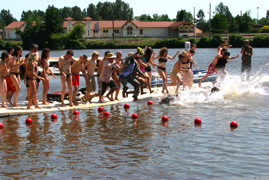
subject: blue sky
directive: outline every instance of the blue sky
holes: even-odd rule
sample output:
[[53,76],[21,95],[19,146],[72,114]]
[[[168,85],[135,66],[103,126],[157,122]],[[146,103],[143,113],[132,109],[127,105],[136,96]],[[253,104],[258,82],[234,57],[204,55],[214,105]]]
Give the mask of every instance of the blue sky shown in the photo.
[[[266,16],[266,10],[269,10],[269,0],[227,0],[223,1],[207,0],[188,0],[184,1],[176,0],[131,0],[125,0],[125,2],[129,3],[130,7],[133,7],[134,12],[134,16],[138,16],[142,14],[148,14],[152,15],[156,13],[160,15],[161,14],[167,14],[171,19],[175,18],[178,10],[184,9],[193,13],[194,6],[196,15],[199,9],[203,9],[206,14],[206,20],[209,16],[207,12],[209,12],[209,3],[211,3],[212,13],[215,9],[215,6],[222,2],[228,6],[233,16],[239,15],[241,10],[244,14],[244,12],[250,10],[252,18],[257,18],[257,7],[259,7],[259,19]],[[65,6],[72,7],[76,5],[83,9],[88,7],[88,4],[92,3],[96,5],[99,1],[104,2],[107,0],[93,0],[89,1],[83,0],[42,0],[38,1],[28,0],[11,0],[13,1],[0,0],[1,5],[0,9],[9,9],[15,18],[20,19],[22,11],[32,10],[39,9],[45,11],[48,5],[53,5],[58,8],[61,8]],[[115,2],[114,0],[110,2]]]

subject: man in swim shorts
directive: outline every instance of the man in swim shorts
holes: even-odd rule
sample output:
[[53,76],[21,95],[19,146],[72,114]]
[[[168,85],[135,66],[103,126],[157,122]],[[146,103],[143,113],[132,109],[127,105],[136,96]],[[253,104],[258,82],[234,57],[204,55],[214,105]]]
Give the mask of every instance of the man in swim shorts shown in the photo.
[[85,97],[86,101],[89,102],[87,101],[91,102],[92,98],[96,97],[94,96],[99,96],[98,92],[94,93],[91,92],[95,92],[96,88],[96,84],[95,80],[94,73],[96,66],[97,63],[95,62],[97,61],[99,57],[99,53],[96,51],[95,50],[92,54],[92,59],[87,62],[84,66],[85,69],[87,66],[87,73],[85,77],[86,85],[86,92],[87,90]]
[[73,106],[72,97],[72,86],[71,61],[75,62],[78,61],[73,58],[74,52],[72,49],[69,49],[66,54],[60,57],[58,62],[58,66],[59,68],[61,81],[62,85],[62,89],[61,96],[62,107],[65,107],[64,100],[66,89],[66,83],[68,88],[69,105],[72,106]]
[[71,65],[72,81],[72,86],[74,87],[72,100],[74,105],[78,105],[78,101],[77,103],[76,99],[77,92],[79,88],[79,81],[80,77],[79,73],[82,72],[84,77],[85,77],[85,71],[84,64],[85,64],[87,60],[87,56],[86,55],[82,55],[82,57],[81,55],[79,61],[75,62]]

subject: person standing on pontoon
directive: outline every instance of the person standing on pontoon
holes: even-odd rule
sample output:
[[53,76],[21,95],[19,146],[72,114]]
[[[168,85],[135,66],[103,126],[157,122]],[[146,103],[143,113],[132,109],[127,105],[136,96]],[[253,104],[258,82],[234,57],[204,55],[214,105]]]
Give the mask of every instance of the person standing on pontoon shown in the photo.
[[81,55],[79,59],[79,61],[75,62],[71,65],[72,81],[72,85],[74,88],[73,92],[72,93],[73,96],[72,99],[74,105],[78,105],[78,102],[76,100],[77,90],[78,92],[79,86],[80,77],[79,73],[82,72],[84,77],[86,77],[85,75],[85,71],[84,64],[85,64],[87,60],[87,56],[85,55]]
[[242,48],[241,52],[242,56],[241,58],[242,60],[242,66],[241,71],[242,73],[246,72],[246,79],[248,80],[250,76],[251,67],[251,63],[253,52],[253,48],[248,44],[250,43],[249,40],[245,40],[245,44]]
[[6,62],[9,58],[9,54],[7,52],[3,52],[1,55],[0,66],[0,96],[2,96],[2,106],[0,107],[5,108],[7,108],[6,104],[5,106],[5,102],[7,91],[7,84],[5,79],[5,75],[7,74],[9,70],[6,65],[5,60]]
[[74,52],[72,49],[69,49],[66,54],[60,57],[58,62],[58,66],[59,68],[61,81],[62,85],[62,89],[61,96],[62,107],[65,107],[64,100],[66,89],[66,83],[68,88],[69,106],[73,106],[72,97],[72,82],[71,65],[71,61],[75,62],[78,61],[73,58]]

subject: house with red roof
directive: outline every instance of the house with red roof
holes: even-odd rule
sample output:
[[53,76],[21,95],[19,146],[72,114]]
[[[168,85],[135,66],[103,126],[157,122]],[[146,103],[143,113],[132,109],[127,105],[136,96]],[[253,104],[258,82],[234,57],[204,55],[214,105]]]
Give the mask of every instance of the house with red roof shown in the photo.
[[[171,37],[194,36],[203,32],[193,24],[189,22],[185,21],[175,22],[177,21],[165,21],[145,22],[133,20],[115,20],[114,23],[114,33],[115,37],[156,37],[154,38],[163,37]],[[113,37],[113,21],[93,21],[92,18],[88,17],[85,18],[84,21],[74,21],[73,17],[69,17],[64,20],[63,26],[66,33],[70,32],[76,24],[80,23],[84,24],[85,34],[83,34],[83,38],[109,38]],[[15,21],[10,24],[3,29],[5,29],[4,38],[7,39],[19,39],[20,37],[15,34],[17,27],[23,31],[26,25],[26,21]]]

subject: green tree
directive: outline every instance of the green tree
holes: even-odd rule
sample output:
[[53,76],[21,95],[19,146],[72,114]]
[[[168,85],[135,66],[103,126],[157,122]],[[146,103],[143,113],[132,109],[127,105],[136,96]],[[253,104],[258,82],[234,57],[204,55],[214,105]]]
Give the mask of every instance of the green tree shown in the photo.
[[28,20],[29,20],[26,24],[24,31],[22,31],[19,29],[16,30],[16,34],[20,35],[20,36],[22,39],[23,44],[23,48],[28,49],[29,49],[31,44],[36,43],[38,44],[40,48],[44,48],[46,46],[45,39],[45,35],[44,37],[45,31],[45,27],[43,22],[41,19],[41,18],[36,20],[34,24],[33,20],[34,19],[30,17]]
[[229,26],[226,18],[225,15],[221,14],[216,14],[211,21],[211,31],[213,34],[228,33]]
[[177,12],[177,16],[176,17],[177,21],[185,21],[192,22],[193,18],[192,14],[190,12],[186,12],[186,10],[181,10]]
[[143,14],[139,16],[137,16],[136,15],[135,20],[144,21],[148,21],[147,17],[148,19],[148,15],[147,14]]
[[95,5],[91,3],[91,5],[90,3],[87,9],[87,16],[91,17],[93,20],[97,20],[97,16],[98,17]]
[[57,34],[62,33],[64,32],[63,23],[64,21],[60,13],[60,10],[56,8],[52,5],[51,7],[50,4],[46,10],[45,23],[45,34],[46,40],[48,47],[53,48],[54,48],[54,45],[52,41],[51,36],[53,34]]
[[253,23],[251,17],[249,15],[250,12],[246,12],[242,15],[244,16],[239,16],[238,14],[235,18],[235,22],[237,27],[238,27],[238,31],[241,33],[250,33],[251,31],[251,26]]
[[44,20],[45,16],[45,12],[40,10],[35,10],[33,11],[29,10],[25,12],[24,10],[21,15],[21,19],[19,20],[24,21],[28,21],[29,18],[31,18],[35,20],[38,18],[39,19],[40,19]]
[[5,25],[3,26],[6,26],[13,22],[14,21],[18,21],[14,18],[13,17],[10,11],[11,10],[8,10],[2,9],[0,13],[0,19],[1,19],[3,24]]
[[64,7],[58,10],[60,10],[60,13],[62,17],[64,20],[68,17],[72,15],[72,8],[68,7],[64,6],[66,7]]
[[79,21],[84,19],[85,17],[84,15],[83,17],[83,12],[82,12],[80,7],[76,6],[75,6],[71,8],[71,16],[75,21]]

